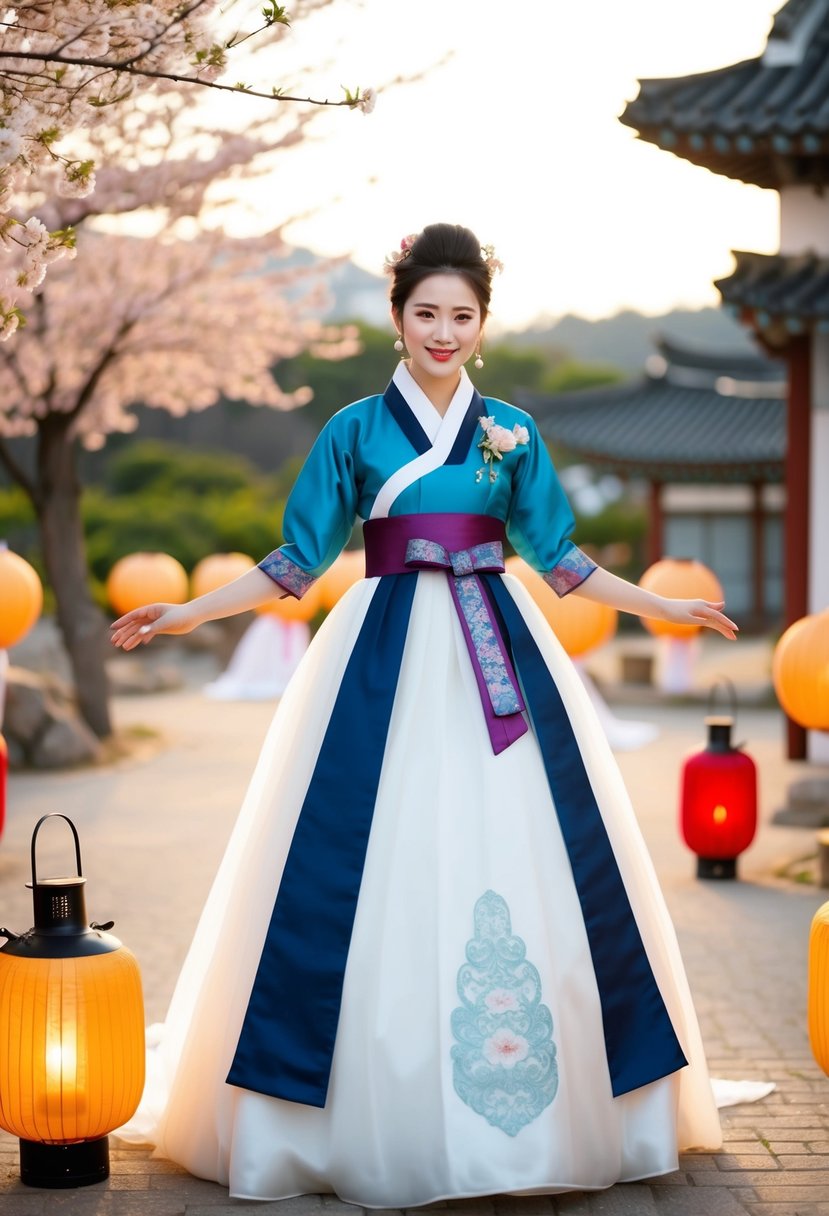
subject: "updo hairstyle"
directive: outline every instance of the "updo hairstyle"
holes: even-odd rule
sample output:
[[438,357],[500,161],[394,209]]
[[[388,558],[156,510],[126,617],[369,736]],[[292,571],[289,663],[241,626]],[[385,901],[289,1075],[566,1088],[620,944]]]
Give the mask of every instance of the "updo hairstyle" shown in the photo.
[[426,226],[402,255],[387,267],[392,276],[390,299],[393,315],[400,317],[407,299],[419,282],[435,273],[450,272],[462,275],[473,291],[479,304],[482,324],[487,316],[491,294],[492,270],[485,260],[480,242],[470,230],[460,225],[437,223]]

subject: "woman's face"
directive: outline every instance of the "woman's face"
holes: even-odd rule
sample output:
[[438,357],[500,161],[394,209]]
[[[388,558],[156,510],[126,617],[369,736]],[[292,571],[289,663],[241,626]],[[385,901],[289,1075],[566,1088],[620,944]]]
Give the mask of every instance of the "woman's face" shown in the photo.
[[446,272],[432,274],[416,285],[403,306],[402,317],[393,317],[401,330],[404,343],[410,357],[410,372],[424,390],[430,381],[457,380],[461,368],[474,352],[482,331],[481,309],[474,291],[462,275]]

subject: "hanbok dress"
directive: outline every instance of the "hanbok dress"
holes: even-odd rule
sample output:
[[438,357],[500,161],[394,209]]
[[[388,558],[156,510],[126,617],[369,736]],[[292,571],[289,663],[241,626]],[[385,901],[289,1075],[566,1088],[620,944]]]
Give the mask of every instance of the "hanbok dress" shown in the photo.
[[[347,406],[330,419],[308,457],[285,508],[284,544],[260,564],[285,593],[300,595],[336,559],[358,517],[365,522],[368,576],[348,591],[319,629],[277,710],[157,1041],[145,1105],[126,1134],[153,1141],[158,1153],[250,1200],[329,1192],[367,1208],[411,1207],[451,1197],[593,1189],[673,1171],[679,1148],[719,1146],[720,1130],[694,1011],[674,931],[623,782],[579,676],[522,584],[502,572],[503,538],[562,595],[590,576],[595,565],[568,539],[574,520],[541,437],[528,414],[502,401],[481,398],[465,374],[442,419],[401,362],[386,392]],[[515,447],[487,464],[480,447],[482,418],[514,434]]]

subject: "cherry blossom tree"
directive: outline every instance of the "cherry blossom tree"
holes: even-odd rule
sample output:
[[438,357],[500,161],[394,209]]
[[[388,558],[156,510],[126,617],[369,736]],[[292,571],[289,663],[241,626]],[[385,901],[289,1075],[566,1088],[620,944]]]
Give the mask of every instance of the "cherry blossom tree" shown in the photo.
[[[139,401],[178,415],[212,406],[221,395],[276,409],[292,408],[308,400],[308,390],[283,394],[270,371],[279,360],[309,350],[318,357],[340,358],[358,350],[355,330],[326,327],[311,315],[319,306],[319,293],[310,287],[303,304],[286,302],[286,289],[301,290],[301,272],[280,268],[262,271],[279,253],[279,233],[249,241],[230,242],[219,232],[202,234],[190,241],[144,240],[89,232],[79,238],[84,262],[57,265],[35,297],[28,324],[15,342],[0,348],[0,461],[31,499],[38,519],[44,564],[56,597],[58,621],[72,662],[80,710],[99,736],[110,733],[104,660],[105,636],[101,615],[90,596],[81,515],[81,488],[76,467],[77,444],[99,448],[109,432],[133,430],[137,422],[129,407]],[[27,472],[14,449],[14,436],[37,436],[35,473]]]
[[[94,191],[99,161],[88,144],[90,131],[111,126],[113,112],[132,106],[149,85],[157,98],[172,90],[204,88],[246,93],[280,102],[301,101],[313,106],[343,105],[369,112],[374,104],[374,90],[346,89],[339,101],[296,96],[274,83],[261,90],[243,82],[223,83],[220,79],[245,43],[244,66],[250,66],[250,41],[257,38],[260,49],[283,35],[291,20],[284,7],[271,0],[257,6],[238,0],[188,0],[60,0],[18,0],[1,21],[2,45],[0,52],[0,250],[14,255],[0,272],[0,342],[10,339],[25,318],[25,303],[43,280],[49,263],[75,255],[75,236],[73,227],[48,227],[40,215],[24,213],[28,203],[36,210],[45,197],[84,198]],[[331,0],[296,0],[300,16],[329,4]],[[241,31],[232,22],[249,19],[257,12],[255,28]]]
[[[109,434],[136,426],[131,407],[139,402],[178,414],[211,406],[221,395],[274,409],[292,408],[306,401],[308,392],[282,393],[271,372],[281,359],[308,350],[321,357],[338,358],[356,351],[356,334],[320,324],[320,292],[307,271],[286,270],[281,227],[251,241],[230,240],[222,228],[221,194],[238,188],[238,182],[277,165],[303,137],[315,111],[309,107],[281,107],[250,122],[242,135],[214,126],[195,103],[193,86],[164,81],[162,89],[114,97],[103,118],[83,132],[83,161],[96,165],[94,190],[57,187],[72,179],[71,159],[53,159],[54,145],[30,175],[30,192],[12,199],[17,240],[9,241],[6,255],[14,280],[30,292],[26,325],[0,347],[0,463],[31,499],[38,519],[45,569],[56,598],[58,622],[72,663],[81,713],[100,737],[111,732],[105,673],[106,628],[89,592],[77,460],[78,445],[100,446]],[[58,7],[44,2],[24,6],[42,15],[94,7],[138,11],[161,8],[170,16],[175,6],[128,4],[128,0],[70,0]],[[140,238],[111,230],[130,214],[153,222],[153,236]],[[72,232],[79,258],[56,258],[55,233]],[[16,440],[34,435],[37,455],[32,473],[21,459]],[[175,10],[200,19],[212,5],[179,5]],[[296,0],[295,11],[320,9],[332,0]],[[283,224],[292,218],[288,200],[279,214]],[[35,200],[37,215],[27,217],[25,204]],[[44,279],[44,263],[55,261]]]

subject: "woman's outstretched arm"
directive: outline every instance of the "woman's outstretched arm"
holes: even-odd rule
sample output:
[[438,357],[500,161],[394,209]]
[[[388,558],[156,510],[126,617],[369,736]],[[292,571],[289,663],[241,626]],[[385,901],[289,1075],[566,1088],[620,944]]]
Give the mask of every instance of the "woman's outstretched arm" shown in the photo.
[[671,621],[675,623],[699,625],[713,629],[731,640],[735,640],[738,626],[722,612],[723,602],[711,602],[700,599],[676,599],[668,598],[646,590],[599,567],[568,594],[592,600],[635,615]]
[[114,621],[110,627],[112,644],[127,651],[147,643],[158,634],[186,634],[205,621],[223,618],[249,610],[285,593],[282,587],[259,568],[255,567],[230,583],[181,605],[154,603],[132,610]]

